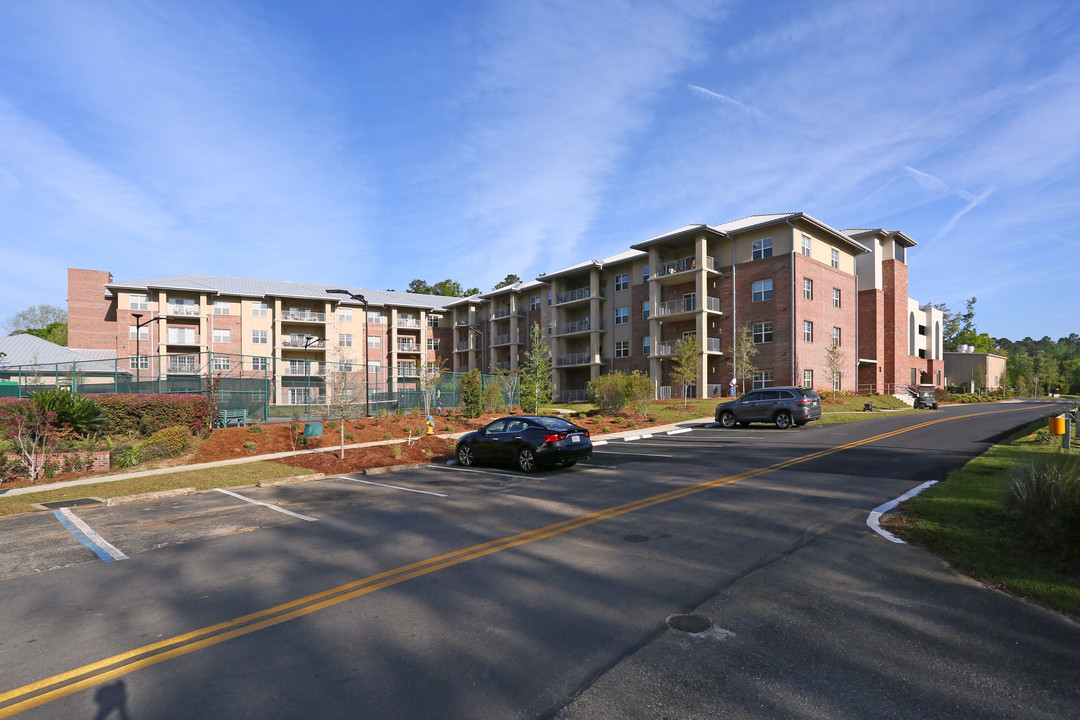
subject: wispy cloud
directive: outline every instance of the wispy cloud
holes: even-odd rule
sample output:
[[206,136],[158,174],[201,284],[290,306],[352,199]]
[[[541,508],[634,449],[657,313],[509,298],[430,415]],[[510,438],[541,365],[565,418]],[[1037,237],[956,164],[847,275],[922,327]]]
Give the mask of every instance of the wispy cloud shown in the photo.
[[696,93],[719,100],[725,103],[732,105],[740,110],[757,118],[762,119],[767,117],[762,111],[747,105],[733,98],[727,96],[696,85],[687,86]]

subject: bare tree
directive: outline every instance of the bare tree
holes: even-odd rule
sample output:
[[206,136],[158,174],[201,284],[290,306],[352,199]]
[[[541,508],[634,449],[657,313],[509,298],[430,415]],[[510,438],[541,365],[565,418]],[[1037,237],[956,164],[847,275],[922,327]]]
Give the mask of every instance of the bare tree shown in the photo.
[[325,377],[325,386],[327,403],[326,410],[328,416],[338,420],[340,441],[339,458],[344,459],[345,433],[346,420],[359,416],[363,410],[366,390],[361,378],[364,373],[352,371],[349,361],[338,360],[328,368]]
[[671,371],[672,380],[682,385],[683,391],[684,409],[687,405],[687,394],[689,386],[696,384],[701,369],[701,359],[700,344],[696,335],[688,335],[677,342],[675,355]]
[[753,333],[750,325],[744,324],[737,330],[731,351],[734,377],[741,381],[752,377],[757,370],[754,361],[758,353],[758,349],[753,340]]
[[419,378],[418,382],[425,408],[425,417],[430,416],[432,407],[435,403],[435,397],[439,383],[446,371],[443,360],[435,362],[422,362],[417,370]]
[[838,345],[832,343],[826,351],[826,365],[830,373],[830,378],[832,390],[832,399],[835,403],[836,395],[836,389],[842,376],[845,360],[845,355]]

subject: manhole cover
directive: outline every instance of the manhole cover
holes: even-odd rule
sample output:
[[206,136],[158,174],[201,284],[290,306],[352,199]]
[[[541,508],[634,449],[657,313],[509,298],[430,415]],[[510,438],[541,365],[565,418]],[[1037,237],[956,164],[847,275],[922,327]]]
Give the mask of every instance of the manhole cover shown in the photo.
[[668,617],[667,622],[668,626],[675,630],[688,633],[699,633],[704,632],[712,627],[711,621],[703,616],[690,614],[677,614]]
[[47,509],[57,509],[71,507],[75,507],[91,505],[102,504],[103,500],[99,498],[78,498],[76,499],[39,503],[40,506]]
[[637,534],[632,534],[624,536],[624,541],[631,542],[644,542],[649,540],[649,536]]

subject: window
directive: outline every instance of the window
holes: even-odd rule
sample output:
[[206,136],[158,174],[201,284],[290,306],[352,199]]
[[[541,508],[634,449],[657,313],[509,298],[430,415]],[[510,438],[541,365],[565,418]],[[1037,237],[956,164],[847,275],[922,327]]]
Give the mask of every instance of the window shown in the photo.
[[832,293],[832,303],[833,307],[837,308],[841,308],[841,290],[838,288],[833,288]]
[[804,256],[811,257],[811,238],[806,235],[802,235],[802,244],[801,251]]
[[129,308],[132,310],[149,310],[149,301],[147,295],[131,295],[129,298]]
[[627,290],[629,287],[629,274],[620,274],[615,277],[615,290],[618,291]]
[[170,327],[168,330],[168,344],[197,344],[195,328],[189,327]]
[[212,339],[214,343],[231,343],[231,331],[228,329],[214,329],[212,335]]
[[773,386],[773,371],[755,371],[753,374],[753,389],[759,389]]
[[832,332],[833,346],[837,347],[841,346],[841,338],[842,340],[841,332],[842,332],[840,327],[833,327]]
[[149,324],[139,327],[133,325],[129,326],[129,339],[148,340],[150,339],[150,334]]
[[268,344],[268,331],[264,330],[252,330],[252,344]]
[[838,269],[839,267],[839,252],[835,249],[831,249],[831,267]]
[[813,388],[813,369],[803,369],[803,379],[802,386],[808,388]]
[[439,339],[427,338],[427,349],[430,351],[438,351],[439,347],[440,341]]
[[773,296],[773,281],[770,279],[767,280],[755,281],[752,286],[752,302],[758,302],[771,300]]
[[628,324],[629,322],[629,307],[623,307],[615,309],[615,325]]
[[833,373],[833,391],[837,392],[841,391],[841,373],[838,371]]
[[352,362],[348,360],[343,360],[339,362],[339,372],[352,372],[353,368]]
[[649,265],[644,265],[642,273],[642,282],[647,283],[649,279]]
[[381,336],[368,336],[367,343],[369,349],[381,349]]
[[218,315],[230,315],[230,304],[228,301],[220,300],[213,300],[213,314]]
[[760,322],[753,324],[752,328],[753,334],[753,342],[756,344],[773,342],[773,322]]
[[342,322],[352,322],[352,308],[342,308],[337,309],[337,319]]
[[129,357],[130,369],[148,370],[150,366],[149,361],[149,356],[141,355]]
[[551,307],[552,301],[552,291],[549,290],[547,293],[547,305]]
[[256,302],[252,304],[252,317],[267,317],[269,309],[267,303],[263,302]]
[[759,260],[772,257],[773,251],[773,242],[772,238],[765,238],[753,241],[752,258],[754,260]]
[[616,341],[615,346],[615,358],[625,358],[630,356],[629,341]]
[[916,368],[911,368],[911,385],[917,385],[919,380],[919,370]]
[[813,342],[813,323],[810,321],[803,321],[803,336],[805,342]]
[[367,311],[366,315],[368,324],[383,324],[382,314],[378,311]]
[[267,371],[269,367],[268,358],[262,357],[251,358],[251,369],[254,371]]
[[338,347],[352,347],[352,334],[338,334]]
[[381,371],[381,361],[373,360],[369,360],[367,364],[368,373],[378,375]]
[[651,338],[648,335],[643,338],[643,355],[648,356],[650,355]]
[[439,327],[441,316],[436,315],[428,314],[426,318],[426,323],[428,327],[436,328]]
[[647,301],[643,301],[642,308],[642,315],[643,319],[648,319],[650,316],[650,301],[646,300]]
[[212,369],[215,371],[229,371],[231,368],[231,358],[226,356],[227,357],[214,357],[212,363]]
[[808,278],[803,278],[803,293],[804,299],[811,300],[813,299],[813,283],[812,279]]
[[541,306],[540,296],[539,295],[529,298],[529,310],[539,310]]

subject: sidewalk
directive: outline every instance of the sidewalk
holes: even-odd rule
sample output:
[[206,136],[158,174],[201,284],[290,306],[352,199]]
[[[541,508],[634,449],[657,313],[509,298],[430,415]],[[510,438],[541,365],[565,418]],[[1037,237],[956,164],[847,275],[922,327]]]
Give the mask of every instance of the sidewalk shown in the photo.
[[[338,451],[339,446],[306,450],[289,451],[210,462],[176,466],[172,467],[116,474],[92,476],[75,480],[36,485],[6,490],[0,488],[0,497],[11,497],[87,485],[144,477],[265,461],[270,461],[286,457]],[[607,442],[639,437],[652,434],[659,434],[713,422],[710,417],[657,426],[593,436],[593,444],[603,444]],[[405,443],[407,439],[402,438],[344,445],[346,450]],[[465,433],[454,433],[450,434],[438,434],[434,437],[451,440],[455,440]]]

